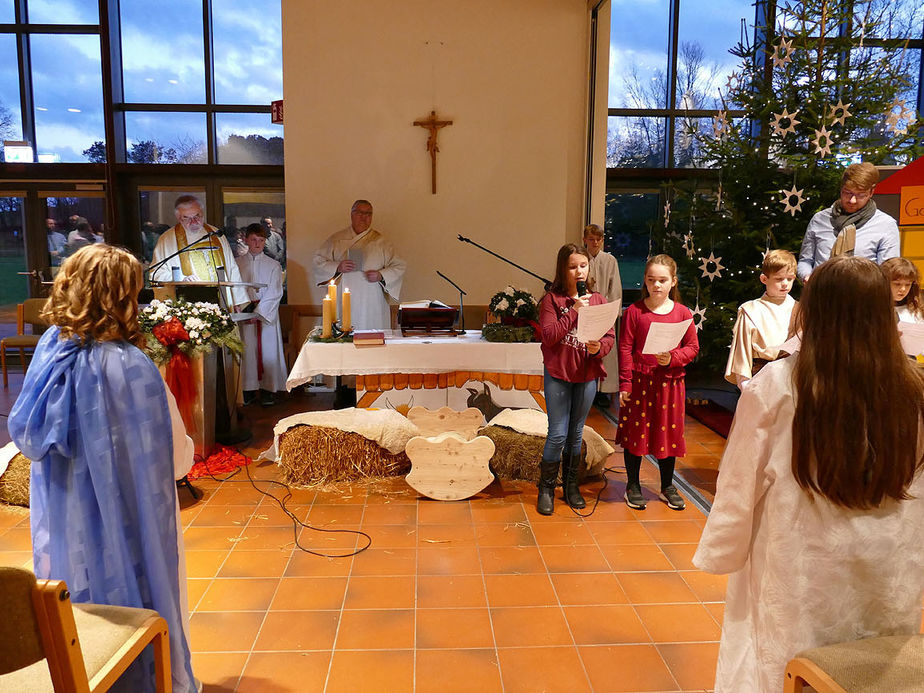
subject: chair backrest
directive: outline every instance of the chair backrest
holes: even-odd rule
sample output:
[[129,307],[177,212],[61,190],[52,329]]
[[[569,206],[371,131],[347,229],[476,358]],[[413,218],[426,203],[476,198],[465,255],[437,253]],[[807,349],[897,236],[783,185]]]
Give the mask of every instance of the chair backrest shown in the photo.
[[[21,305],[22,321],[24,327],[25,322],[35,326],[47,326],[47,322],[39,317],[47,302],[48,298],[31,298],[25,300]],[[22,334],[22,328],[19,333]]]
[[33,592],[36,586],[36,578],[30,571],[12,567],[0,567],[0,675],[9,673],[33,664],[45,658],[45,654],[33,601]]

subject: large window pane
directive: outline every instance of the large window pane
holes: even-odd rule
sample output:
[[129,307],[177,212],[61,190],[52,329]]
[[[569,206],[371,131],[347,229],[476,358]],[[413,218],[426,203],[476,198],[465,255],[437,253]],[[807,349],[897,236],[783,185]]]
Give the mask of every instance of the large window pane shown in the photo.
[[667,119],[648,117],[609,117],[608,122],[607,155],[607,166],[611,168],[618,167],[665,167],[664,161]]
[[[919,0],[893,0],[892,2],[884,3],[875,10],[867,20],[868,27],[863,33],[867,36],[873,36],[885,38],[904,38],[921,39],[924,25],[924,9]],[[857,16],[858,25],[862,23],[864,16]]]
[[217,103],[230,104],[267,105],[273,100],[282,98],[281,9],[279,0],[270,0],[259,3],[242,3],[238,0],[212,0],[215,98]]
[[40,162],[82,162],[87,160],[83,152],[96,141],[104,140],[100,51],[99,37],[94,35],[43,35],[31,37],[37,156]]
[[613,0],[610,46],[609,108],[657,108],[666,106],[667,87],[665,79],[668,64],[667,60],[669,5],[668,0],[652,0],[641,3],[630,0]]
[[27,271],[24,238],[25,221],[24,216],[24,199],[20,197],[0,196],[0,322],[16,324],[16,305],[29,297],[29,285],[28,278],[18,273]]
[[0,0],[0,23],[9,23],[11,24],[15,22],[15,17],[14,4],[13,0]]
[[[45,224],[48,246],[49,264],[53,276],[64,259],[86,245],[105,241],[105,201],[103,197],[60,196],[45,198]],[[87,222],[89,229],[85,229],[82,225],[83,220]]]
[[205,114],[192,113],[129,112],[126,116],[126,148],[129,163],[176,163],[199,164],[207,163],[206,132]]
[[39,24],[61,24],[94,25],[99,23],[99,5],[98,0],[28,0],[28,18],[30,23]]
[[649,253],[650,226],[658,221],[660,210],[659,194],[655,192],[640,192],[638,193],[610,193],[606,194],[605,219],[605,250],[618,258],[622,284],[625,289],[637,289],[641,287],[645,263]]
[[205,191],[201,189],[145,190],[139,192],[139,201],[142,256],[142,262],[146,266],[150,263],[156,243],[161,234],[176,225],[175,202],[181,195],[194,195],[200,201],[206,220],[209,220]]
[[270,114],[219,114],[217,118],[218,148],[218,164],[283,164],[283,149],[282,126],[270,123]]
[[728,52],[742,39],[742,19],[745,23],[745,33],[752,32],[755,18],[754,0],[716,0],[706,3],[681,0],[680,5],[680,16],[678,30],[678,51],[676,101],[678,108],[699,109],[722,108],[717,91],[727,92],[726,83],[732,73],[738,69],[738,59]]
[[0,34],[0,149],[4,140],[23,140],[22,131],[17,59],[15,36],[10,34]]
[[279,262],[284,270],[286,266],[286,240],[285,193],[281,191],[239,190],[224,190],[223,195],[223,230],[234,252],[236,257],[248,252],[244,239],[247,226],[252,223],[260,223],[270,234],[263,252]]
[[203,33],[201,0],[161,0],[155,3],[148,0],[121,0],[120,7],[124,97],[127,102],[152,103],[204,103],[205,96]]

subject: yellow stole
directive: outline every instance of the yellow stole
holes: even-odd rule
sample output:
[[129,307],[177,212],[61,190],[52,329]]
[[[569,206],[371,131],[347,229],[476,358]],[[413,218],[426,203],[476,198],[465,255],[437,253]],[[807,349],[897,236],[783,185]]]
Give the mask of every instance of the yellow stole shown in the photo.
[[[227,268],[223,249],[218,238],[203,237],[186,252],[180,254],[181,269],[184,276],[196,275],[202,281],[217,281],[217,274],[214,262],[214,252],[220,260],[220,266]],[[181,224],[177,224],[174,229],[178,250],[185,247],[188,243],[185,229]],[[208,234],[215,231],[215,227],[205,224],[204,228]],[[215,250],[205,249],[211,246],[215,246]]]

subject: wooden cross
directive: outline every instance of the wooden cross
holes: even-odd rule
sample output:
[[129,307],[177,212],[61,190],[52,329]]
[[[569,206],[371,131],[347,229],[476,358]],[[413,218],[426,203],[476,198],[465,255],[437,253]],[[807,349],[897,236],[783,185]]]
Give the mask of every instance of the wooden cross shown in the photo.
[[413,125],[425,128],[429,131],[426,147],[431,156],[431,172],[432,194],[436,194],[436,159],[439,148],[437,142],[438,131],[442,128],[453,124],[452,120],[438,120],[435,111],[431,111],[429,118],[421,120],[414,120]]

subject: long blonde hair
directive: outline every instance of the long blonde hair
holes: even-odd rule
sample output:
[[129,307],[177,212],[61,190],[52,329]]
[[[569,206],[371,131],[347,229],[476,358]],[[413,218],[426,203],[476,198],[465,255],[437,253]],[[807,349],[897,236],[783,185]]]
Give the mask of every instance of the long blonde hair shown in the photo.
[[65,261],[55,279],[50,296],[42,315],[49,322],[59,327],[61,338],[77,337],[84,343],[91,341],[126,341],[140,347],[145,343],[138,321],[138,294],[143,286],[142,268],[137,259],[124,249],[100,243],[83,247]]
[[879,507],[887,499],[900,500],[908,498],[907,489],[924,461],[917,446],[919,427],[924,416],[924,377],[903,352],[896,329],[889,282],[878,266],[863,257],[838,256],[820,265],[804,288],[797,320],[803,336],[793,375],[797,396],[793,425],[792,472],[798,484],[810,494],[817,493],[837,506],[863,510]]

